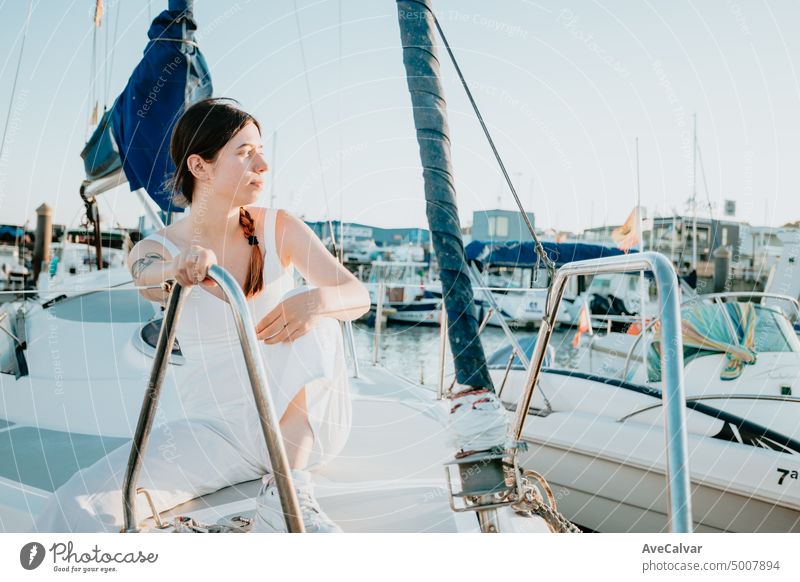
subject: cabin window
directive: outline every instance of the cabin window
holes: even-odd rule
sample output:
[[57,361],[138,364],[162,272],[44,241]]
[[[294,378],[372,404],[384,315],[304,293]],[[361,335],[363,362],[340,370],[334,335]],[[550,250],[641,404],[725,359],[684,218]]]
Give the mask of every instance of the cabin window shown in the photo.
[[488,231],[489,237],[508,237],[508,230],[509,222],[508,217],[502,216],[488,217]]
[[757,307],[756,314],[755,348],[757,352],[786,352],[793,351],[783,332],[777,317],[783,318],[782,314],[777,316],[771,310],[759,307]]

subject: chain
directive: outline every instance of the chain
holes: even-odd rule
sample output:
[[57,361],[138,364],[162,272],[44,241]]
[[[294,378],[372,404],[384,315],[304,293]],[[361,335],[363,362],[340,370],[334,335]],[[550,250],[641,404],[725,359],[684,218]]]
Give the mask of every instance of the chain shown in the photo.
[[[524,470],[521,479],[522,498],[512,506],[518,513],[530,516],[537,515],[544,519],[553,533],[581,533],[580,529],[558,512],[556,501],[551,488],[543,476],[533,470]],[[543,498],[540,487],[544,490],[547,497],[547,504]],[[538,486],[533,482],[538,480]]]

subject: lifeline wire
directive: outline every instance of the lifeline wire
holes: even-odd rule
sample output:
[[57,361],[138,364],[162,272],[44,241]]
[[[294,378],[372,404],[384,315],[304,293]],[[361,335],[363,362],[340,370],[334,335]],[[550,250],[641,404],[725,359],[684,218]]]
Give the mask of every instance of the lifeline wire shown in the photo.
[[520,200],[504,164],[487,127],[454,55],[438,20],[435,15],[431,11],[431,15],[461,82],[489,143],[512,194],[520,210],[523,219],[532,237],[535,244],[535,249],[539,258],[545,265],[550,275],[551,282],[552,281],[556,270],[553,262],[549,257],[540,242]]

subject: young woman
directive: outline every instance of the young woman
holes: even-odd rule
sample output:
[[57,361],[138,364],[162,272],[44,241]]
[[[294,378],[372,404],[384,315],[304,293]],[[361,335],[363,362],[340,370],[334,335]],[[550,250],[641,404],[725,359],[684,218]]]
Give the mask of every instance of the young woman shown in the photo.
[[[322,465],[342,449],[350,429],[350,407],[339,320],[353,320],[367,311],[370,303],[366,288],[348,271],[339,264],[305,223],[285,211],[252,206],[258,199],[268,167],[264,157],[259,123],[251,116],[226,100],[210,99],[191,106],[176,124],[169,150],[177,169],[173,181],[178,200],[191,208],[187,217],[138,242],[127,261],[136,284],[144,287],[173,279],[186,287],[200,285],[187,296],[176,334],[189,371],[176,386],[186,418],[154,427],[143,463],[139,485],[149,492],[159,512],[232,484],[262,477],[253,532],[286,530],[233,318],[220,290],[207,276],[208,267],[218,263],[242,285],[254,321],[264,361],[307,531],[320,532],[340,531],[315,502],[309,471]],[[37,523],[37,531],[119,531],[122,526],[122,484],[131,447],[123,446],[72,478],[59,489]],[[139,519],[151,513],[142,495],[136,498]],[[165,304],[167,297],[161,290],[146,290],[143,295]],[[294,268],[311,286],[294,289]]]

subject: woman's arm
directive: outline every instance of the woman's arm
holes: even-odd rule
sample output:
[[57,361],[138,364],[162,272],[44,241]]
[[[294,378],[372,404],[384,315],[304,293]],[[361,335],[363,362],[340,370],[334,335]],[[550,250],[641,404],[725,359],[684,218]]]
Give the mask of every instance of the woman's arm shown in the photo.
[[[137,286],[147,286],[160,285],[169,280],[174,280],[186,287],[202,282],[206,285],[215,285],[210,279],[206,279],[207,270],[212,265],[217,263],[216,257],[213,251],[197,246],[193,246],[186,252],[173,257],[166,255],[162,245],[154,241],[142,240],[130,251],[127,260],[128,267]],[[146,289],[139,291],[143,296],[150,300],[165,304],[168,296],[164,289]]]
[[280,242],[279,251],[284,264],[292,263],[309,284],[316,287],[309,292],[313,299],[316,314],[333,317],[344,321],[356,319],[368,311],[370,307],[370,298],[366,287],[328,251],[314,232],[301,220],[287,212],[279,209],[276,221],[276,229]]
[[276,235],[281,262],[285,265],[292,263],[309,284],[315,287],[306,293],[291,297],[280,304],[256,325],[259,338],[269,343],[292,340],[306,333],[313,325],[318,317],[327,316],[344,321],[356,319],[368,311],[370,307],[370,299],[366,287],[328,251],[316,235],[303,221],[288,213],[278,210],[276,222]]
[[[165,280],[174,279],[174,261],[170,258],[165,258],[163,246],[151,240],[142,240],[135,245],[127,257],[127,264],[136,286],[146,286],[161,285]],[[167,300],[167,295],[163,289],[148,289],[140,290],[141,295],[150,300],[164,304]]]

